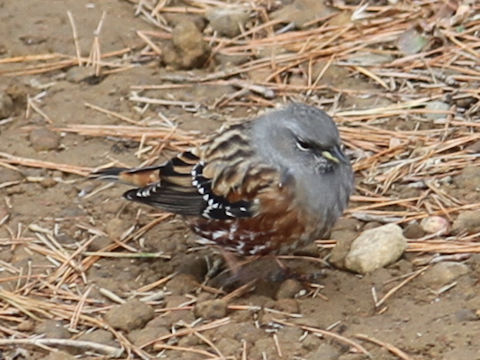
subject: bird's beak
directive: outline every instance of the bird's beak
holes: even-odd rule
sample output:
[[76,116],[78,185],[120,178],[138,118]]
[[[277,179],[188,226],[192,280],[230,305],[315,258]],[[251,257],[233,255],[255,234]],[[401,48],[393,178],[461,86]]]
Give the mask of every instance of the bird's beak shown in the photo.
[[336,146],[330,151],[326,151],[326,150],[322,152],[322,156],[327,159],[338,164],[338,163],[342,162],[344,163],[348,163],[348,160],[338,146]]

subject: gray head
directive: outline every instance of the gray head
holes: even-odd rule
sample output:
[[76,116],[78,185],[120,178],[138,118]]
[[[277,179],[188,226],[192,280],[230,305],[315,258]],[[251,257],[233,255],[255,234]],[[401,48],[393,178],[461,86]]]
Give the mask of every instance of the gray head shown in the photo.
[[258,154],[266,161],[280,168],[286,176],[291,176],[295,180],[298,198],[303,199],[304,203],[315,211],[329,211],[333,221],[340,215],[347,202],[352,189],[353,177],[351,166],[348,159],[341,150],[341,144],[338,130],[333,120],[323,111],[315,107],[297,103],[293,103],[279,110],[270,112],[260,117],[254,122],[252,130],[253,142]]
[[340,137],[334,121],[323,111],[315,107],[297,103],[293,103],[282,109],[270,112],[258,118],[253,125],[253,143],[257,148],[259,153],[276,165],[280,165],[289,168],[296,165],[305,166],[316,171],[320,174],[331,171],[342,164],[350,164],[340,148]]

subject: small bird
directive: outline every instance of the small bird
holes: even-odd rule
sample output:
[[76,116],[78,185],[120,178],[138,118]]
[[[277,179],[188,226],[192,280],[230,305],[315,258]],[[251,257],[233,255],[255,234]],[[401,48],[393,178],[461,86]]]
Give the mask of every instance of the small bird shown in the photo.
[[123,193],[126,199],[142,203],[184,216],[193,231],[201,237],[200,243],[216,245],[223,251],[243,256],[250,255],[285,254],[325,236],[346,207],[353,187],[353,172],[350,162],[341,149],[340,137],[334,121],[323,111],[315,107],[298,103],[293,103],[281,109],[269,112],[250,121],[239,122],[222,128],[201,145],[179,154],[161,165],[135,169],[117,168],[107,168],[91,173],[94,178],[119,181],[138,187]]

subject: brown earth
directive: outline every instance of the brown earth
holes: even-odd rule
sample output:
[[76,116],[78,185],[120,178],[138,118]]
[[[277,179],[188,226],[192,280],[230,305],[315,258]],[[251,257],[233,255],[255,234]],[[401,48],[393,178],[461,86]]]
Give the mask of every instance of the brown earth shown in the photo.
[[[128,235],[152,221],[159,212],[122,200],[123,185],[94,192],[104,185],[64,171],[1,163],[0,172],[0,331],[0,359],[100,359],[102,351],[81,346],[16,344],[7,340],[33,338],[36,334],[48,339],[86,340],[125,350],[120,358],[143,358],[190,359],[224,358],[237,359],[326,359],[353,360],[368,359],[350,341],[365,348],[374,359],[480,360],[480,255],[450,257],[447,265],[432,266],[404,285],[379,307],[375,307],[372,289],[381,297],[421,268],[416,253],[406,253],[397,263],[362,276],[328,266],[317,260],[329,254],[328,246],[312,247],[303,251],[304,259],[283,260],[298,273],[308,275],[309,285],[295,280],[273,279],[270,273],[252,289],[226,296],[218,290],[202,285],[208,268],[219,258],[212,249],[200,247],[179,218],[169,217],[147,232],[127,241]],[[100,38],[102,54],[130,47],[133,68],[109,73],[106,66],[100,78],[94,76],[93,68],[73,66],[32,75],[4,76],[0,84],[0,110],[7,113],[0,122],[0,151],[15,156],[91,168],[114,162],[137,166],[146,158],[135,156],[139,142],[120,136],[90,136],[55,130],[78,124],[123,126],[132,124],[84,106],[89,103],[145,123],[170,119],[181,129],[208,133],[228,119],[252,116],[273,102],[283,102],[280,97],[250,106],[230,104],[224,107],[213,106],[219,98],[239,90],[230,83],[196,84],[181,88],[144,92],[140,95],[194,103],[187,106],[144,105],[129,99],[134,85],[161,84],[162,75],[192,75],[173,67],[196,66],[207,59],[178,63],[173,53],[169,69],[154,56],[140,55],[145,43],[137,36],[136,30],[157,31],[156,27],[135,16],[133,3],[125,1],[107,0],[95,2],[80,0],[50,1],[0,1],[0,59],[39,54],[76,54],[67,10],[73,14],[77,28],[80,49],[87,55],[102,11],[107,11]],[[466,202],[478,202],[478,183],[470,184],[479,174],[468,175],[468,169],[456,194]],[[337,227],[337,238],[355,237],[362,229],[378,225],[372,221],[353,220]],[[107,251],[116,243],[115,253],[162,253],[165,257],[128,257],[92,256],[88,252]],[[213,72],[215,66],[227,71],[236,65],[226,62],[192,72],[202,76]],[[342,109],[373,105],[352,97],[339,104]],[[328,75],[337,88],[353,86],[348,78],[343,86],[341,73]],[[1,69],[25,70],[29,63],[25,60],[14,64],[0,64]],[[46,117],[32,108],[25,117],[27,96],[38,99],[37,106]],[[271,262],[259,262],[259,272],[273,272]],[[376,88],[365,78],[357,90]],[[173,145],[160,153],[160,160],[174,153]],[[399,119],[385,124],[386,129],[405,124]],[[379,98],[374,105],[389,104],[391,99]],[[410,188],[397,195],[407,198],[414,189]],[[139,347],[159,338],[155,346]],[[365,340],[365,336],[382,341],[378,344]],[[186,14],[167,21],[170,25]],[[201,329],[202,325],[212,325],[213,329]],[[166,46],[164,51],[177,51]],[[161,279],[166,281],[147,286]],[[251,77],[262,75],[260,70]]]

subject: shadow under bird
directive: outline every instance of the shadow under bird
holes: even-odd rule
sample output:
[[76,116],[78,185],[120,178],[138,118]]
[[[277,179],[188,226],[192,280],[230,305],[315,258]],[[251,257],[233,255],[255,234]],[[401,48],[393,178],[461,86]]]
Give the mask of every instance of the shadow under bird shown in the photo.
[[215,133],[202,145],[182,153],[160,165],[134,169],[118,168],[108,168],[92,173],[93,178],[118,181],[137,186],[123,194],[126,199],[142,203],[183,216],[193,231],[201,237],[200,242],[215,245],[225,251],[240,255],[284,254],[306,245],[327,234],[346,207],[353,187],[353,174],[350,162],[342,151],[338,130],[333,120],[322,110],[305,104],[293,103],[283,108],[268,112],[250,121],[245,121],[226,126]]

